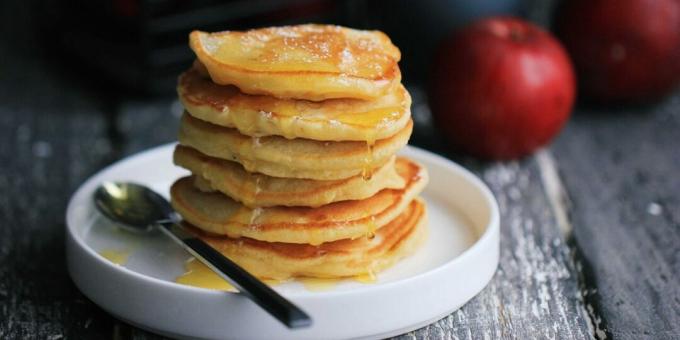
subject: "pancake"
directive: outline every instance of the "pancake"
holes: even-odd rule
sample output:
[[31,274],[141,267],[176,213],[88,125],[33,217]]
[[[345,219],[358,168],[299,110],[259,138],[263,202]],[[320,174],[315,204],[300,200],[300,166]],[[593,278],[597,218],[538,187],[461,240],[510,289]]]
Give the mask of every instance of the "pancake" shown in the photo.
[[399,51],[384,33],[377,31],[362,31],[338,26],[309,24],[305,25],[277,27],[251,30],[243,32],[231,31],[212,33],[193,31],[190,35],[190,46],[215,83],[223,85],[235,85],[245,93],[270,95],[279,98],[293,98],[317,101],[333,98],[347,98],[370,99],[380,97],[401,81],[401,75],[397,64],[401,57]]
[[279,99],[270,96],[248,95],[241,92],[237,87],[216,85],[209,78],[203,77],[195,67],[180,76],[178,87],[179,98],[188,113],[197,118],[217,125],[239,129],[240,133],[250,136],[280,135],[289,138],[304,138],[323,141],[366,141],[372,143],[376,140],[390,137],[405,127],[409,120],[411,99],[405,88],[400,84],[376,100],[342,99],[331,99],[321,102],[313,102],[305,100]]
[[248,172],[256,172],[275,177],[292,178],[303,178],[321,180],[343,179],[362,174],[370,173],[387,162],[392,156],[408,142],[413,126],[411,119],[405,127],[392,137],[379,140],[371,147],[366,143],[354,141],[340,142],[324,142],[298,138],[290,140],[280,136],[250,137],[240,134],[237,129],[223,127],[208,123],[195,118],[185,112],[181,121],[179,135],[180,144],[191,147],[208,156],[239,162]]
[[379,191],[386,188],[395,189],[402,189],[405,185],[405,181],[396,171],[394,167],[394,157],[379,169],[374,172],[370,180],[365,180],[359,175],[347,179],[324,181],[301,179],[286,179],[248,172],[238,163],[206,156],[191,148],[178,145],[175,150],[173,157],[176,164],[189,170],[195,175],[195,186],[203,191],[219,191],[251,208],[277,206],[303,206],[316,207],[338,201],[363,199],[372,196]]
[[194,186],[192,176],[180,179],[172,185],[170,192],[171,202],[176,211],[188,222],[203,230],[215,234],[225,235],[233,238],[244,237],[270,242],[303,243],[316,245],[326,242],[349,238],[358,238],[375,232],[397,216],[407,207],[409,202],[421,192],[428,180],[427,173],[423,167],[405,158],[398,158],[395,164],[398,173],[406,182],[404,189],[385,189],[366,199],[337,202],[315,208],[303,207],[272,207],[251,209],[221,193],[205,193]]
[[257,277],[281,280],[297,277],[341,278],[367,274],[371,275],[390,266],[399,260],[415,252],[428,236],[427,220],[424,202],[419,199],[413,199],[405,210],[377,232],[373,238],[364,237],[352,240],[348,239],[325,243],[317,246],[309,245],[259,241],[248,238],[236,239],[211,235],[190,226],[189,229],[195,232],[201,239]]

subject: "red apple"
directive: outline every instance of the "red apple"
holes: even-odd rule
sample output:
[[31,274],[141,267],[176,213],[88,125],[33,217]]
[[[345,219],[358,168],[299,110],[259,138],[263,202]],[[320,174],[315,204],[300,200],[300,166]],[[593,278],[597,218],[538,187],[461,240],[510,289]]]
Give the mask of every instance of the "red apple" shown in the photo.
[[680,0],[570,0],[564,2],[557,11],[556,28],[574,62],[579,79],[580,89],[592,99],[600,101],[640,101],[652,99],[662,96],[674,87],[680,79]]
[[569,58],[559,42],[547,32],[536,26],[520,19],[508,17],[496,17],[478,21],[464,28],[443,43],[434,63],[430,96],[430,102],[435,121],[447,139],[460,149],[478,157],[497,159],[510,159],[524,156],[551,140],[561,128],[570,115],[575,95],[575,78]]

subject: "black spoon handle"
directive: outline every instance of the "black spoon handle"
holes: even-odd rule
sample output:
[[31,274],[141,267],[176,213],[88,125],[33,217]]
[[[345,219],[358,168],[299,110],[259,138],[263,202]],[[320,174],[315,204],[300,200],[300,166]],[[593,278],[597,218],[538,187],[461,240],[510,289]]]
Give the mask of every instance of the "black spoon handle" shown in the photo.
[[165,234],[180,244],[189,252],[221,277],[238,289],[238,291],[249,298],[274,317],[290,328],[301,328],[312,325],[312,320],[305,312],[261,281],[203,241],[187,231],[180,225],[175,222],[164,222],[159,222],[160,228]]

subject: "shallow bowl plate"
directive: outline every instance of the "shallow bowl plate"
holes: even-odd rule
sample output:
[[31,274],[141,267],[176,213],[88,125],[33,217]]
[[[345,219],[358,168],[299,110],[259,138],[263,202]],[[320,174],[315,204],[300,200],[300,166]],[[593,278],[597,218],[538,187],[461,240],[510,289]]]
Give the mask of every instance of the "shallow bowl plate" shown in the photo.
[[[295,281],[273,286],[276,290],[299,305],[313,317],[313,327],[299,330],[289,330],[240,294],[185,286],[173,281],[184,272],[184,262],[190,257],[182,249],[158,234],[138,235],[124,232],[105,220],[96,210],[92,202],[92,194],[97,185],[106,180],[129,181],[145,184],[167,196],[170,183],[188,173],[171,162],[174,144],[168,144],[128,157],[104,169],[86,181],[71,198],[67,211],[67,262],[70,275],[80,290],[95,303],[118,318],[137,326],[164,335],[180,338],[287,339],[380,338],[403,333],[427,325],[455,311],[482,290],[493,276],[499,260],[499,216],[497,203],[487,187],[475,176],[460,166],[444,158],[414,147],[407,147],[400,153],[426,165],[430,174],[430,183],[421,196],[427,201],[430,234],[426,243],[417,253],[378,275],[377,282],[368,284],[352,281],[342,281],[324,291],[310,290],[300,283]],[[107,253],[115,253],[124,260],[124,265],[117,265],[101,255]]]

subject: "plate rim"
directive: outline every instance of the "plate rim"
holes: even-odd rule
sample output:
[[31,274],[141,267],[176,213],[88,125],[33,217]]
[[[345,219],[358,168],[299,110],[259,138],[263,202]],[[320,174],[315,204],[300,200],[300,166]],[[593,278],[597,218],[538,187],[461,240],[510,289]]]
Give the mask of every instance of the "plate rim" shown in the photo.
[[[392,289],[408,284],[416,280],[423,280],[427,277],[463,261],[500,231],[500,216],[498,203],[488,186],[476,175],[457,163],[430,151],[413,146],[407,145],[397,154],[414,153],[445,168],[453,168],[464,176],[466,180],[472,181],[482,194],[490,206],[490,218],[482,234],[477,237],[473,244],[453,258],[433,269],[405,278],[394,281],[373,285],[368,285],[359,289],[353,289],[337,291],[309,292],[304,291],[292,292],[284,292],[285,296],[294,299],[312,299],[354,295],[370,293],[375,290]],[[226,294],[241,295],[237,292],[231,292],[191,286],[169,281],[139,273],[124,266],[117,265],[107,260],[86,244],[84,238],[77,234],[75,230],[75,215],[76,206],[88,193],[95,184],[117,167],[160,151],[175,146],[177,142],[172,142],[153,147],[125,157],[101,169],[86,179],[74,192],[70,197],[65,214],[66,230],[77,244],[101,264],[148,282],[186,291],[190,293],[198,293],[218,296]]]

